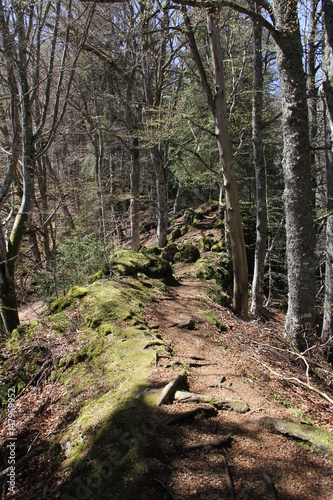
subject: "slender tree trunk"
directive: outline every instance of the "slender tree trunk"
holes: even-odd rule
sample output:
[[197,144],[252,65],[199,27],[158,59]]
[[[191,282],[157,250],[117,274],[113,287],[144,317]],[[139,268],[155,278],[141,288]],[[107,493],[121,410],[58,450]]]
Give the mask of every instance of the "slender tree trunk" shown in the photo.
[[310,32],[308,42],[307,80],[308,96],[309,128],[310,148],[311,146],[310,154],[313,190],[312,193],[312,200],[313,208],[315,211],[316,205],[316,154],[314,148],[315,149],[318,130],[318,117],[317,108],[318,94],[316,82],[316,44],[317,22],[317,11],[319,0],[311,0],[310,9]]
[[232,148],[229,135],[228,126],[222,47],[220,41],[220,35],[217,25],[218,17],[217,12],[213,9],[207,13],[207,26],[213,65],[214,93],[212,92],[195,39],[191,24],[185,8],[183,8],[186,29],[185,33],[199,74],[201,85],[214,120],[216,141],[218,146],[220,166],[224,187],[226,208],[225,215],[229,230],[233,264],[233,307],[236,314],[245,319],[248,315],[248,272],[245,246],[235,173]]
[[151,152],[152,162],[155,170],[156,178],[157,204],[157,246],[162,248],[166,245],[167,241],[168,217],[168,205],[167,188],[166,169],[163,164],[163,162],[159,148],[157,145],[156,145],[151,148]]
[[139,146],[139,142],[137,138],[131,138],[131,174],[130,178],[131,188],[130,213],[131,237],[131,246],[132,250],[138,251],[141,245],[140,240],[140,212],[139,214],[140,206],[139,198],[140,174],[140,165]]
[[277,45],[277,64],[279,73],[282,99],[282,115],[284,146],[284,158],[283,162],[285,185],[284,199],[286,218],[288,276],[289,295],[288,300],[288,309],[285,327],[285,333],[298,348],[302,350],[312,343],[312,339],[315,317],[315,268],[312,205],[312,184],[307,102],[306,87],[306,81],[303,68],[303,53],[301,43],[296,0],[274,2],[273,6],[278,34],[275,38]]
[[213,99],[213,112],[216,138],[219,152],[220,164],[222,172],[224,184],[226,207],[226,215],[229,228],[232,251],[234,283],[233,284],[233,306],[236,314],[245,319],[248,314],[248,272],[245,245],[238,196],[238,192],[233,161],[233,155],[228,128],[224,74],[222,50],[220,42],[220,34],[216,24],[217,19],[215,13],[210,13],[207,18],[209,39],[214,70],[215,93]]
[[[327,183],[327,205],[328,213],[326,229],[326,256],[325,279],[325,291],[324,310],[323,325],[321,335],[321,340],[324,343],[333,338],[333,3],[328,0],[323,0],[323,12],[325,44],[323,58],[324,80],[323,86],[324,90],[326,111],[325,115],[326,157]],[[329,346],[329,358],[333,359],[333,346]]]
[[[255,252],[254,273],[252,287],[252,299],[251,310],[257,316],[262,312],[264,295],[263,292],[265,261],[267,237],[267,216],[266,193],[266,174],[263,145],[262,132],[263,83],[262,62],[262,27],[257,22],[253,20],[253,45],[254,67],[254,93],[252,113],[252,136],[254,160],[256,185],[257,216],[256,227],[256,241]],[[259,7],[258,12],[262,10]]]
[[[19,325],[18,307],[15,286],[15,267],[20,245],[27,228],[28,220],[34,197],[34,142],[27,70],[27,51],[23,9],[19,5],[16,13],[17,19],[17,49],[18,55],[17,64],[20,99],[22,142],[22,168],[23,186],[22,201],[13,226],[7,247],[5,247],[3,234],[0,235],[1,243],[0,301],[0,311],[7,332],[10,332]],[[12,65],[12,47],[7,47],[11,39],[10,32],[5,20],[3,9],[3,2],[0,2],[0,28],[4,45],[7,49],[6,54],[8,65]],[[13,87],[9,91],[14,92]]]
[[183,188],[183,184],[181,180],[179,178],[178,182],[178,186],[176,195],[173,207],[173,213],[176,214],[180,211],[181,204],[182,198]]

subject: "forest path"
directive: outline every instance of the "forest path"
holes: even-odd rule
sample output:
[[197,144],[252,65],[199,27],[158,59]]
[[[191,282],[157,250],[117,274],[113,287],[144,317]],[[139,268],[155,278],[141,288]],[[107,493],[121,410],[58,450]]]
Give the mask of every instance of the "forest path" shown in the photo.
[[[267,416],[298,421],[302,415],[310,416],[313,411],[313,419],[318,422],[318,410],[324,410],[325,403],[310,392],[287,384],[270,373],[264,365],[276,367],[286,374],[290,371],[290,356],[278,350],[284,347],[281,338],[283,318],[262,324],[255,321],[245,322],[238,319],[227,309],[216,305],[202,295],[202,283],[190,276],[191,268],[187,265],[178,270],[179,286],[171,287],[169,295],[146,307],[146,317],[149,323],[157,326],[160,336],[172,344],[173,360],[160,359],[152,378],[154,382],[167,384],[183,366],[190,366],[190,373],[188,377],[189,391],[224,399],[243,400],[251,410],[243,414],[221,408],[213,418],[197,418],[183,421],[163,429],[161,435],[162,454],[157,456],[153,470],[154,478],[160,485],[160,494],[165,488],[166,494],[179,499],[195,498],[206,499],[234,498],[241,499],[275,499],[274,487],[278,493],[278,499],[333,499],[333,469],[332,462],[298,446],[295,440],[268,432],[255,420]],[[223,437],[230,432],[236,432],[231,446],[227,448],[207,448],[184,452],[180,452],[186,445],[205,442]],[[196,404],[175,402],[163,407],[163,411],[172,416],[195,408]],[[221,331],[206,319],[209,312],[225,325],[227,330]],[[148,488],[139,498],[162,498],[154,488],[154,492]],[[321,419],[320,425],[332,430],[330,424],[331,416],[327,415],[327,421]],[[298,370],[298,376],[302,377],[303,367],[299,364],[291,369]],[[272,345],[271,349],[264,349],[263,345]],[[227,463],[227,474],[224,459]],[[230,478],[233,483],[233,493]]]

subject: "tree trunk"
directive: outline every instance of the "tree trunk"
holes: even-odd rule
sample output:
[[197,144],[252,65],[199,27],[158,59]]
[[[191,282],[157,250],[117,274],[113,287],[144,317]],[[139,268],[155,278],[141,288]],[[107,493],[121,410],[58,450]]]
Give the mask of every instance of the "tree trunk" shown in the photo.
[[[324,78],[323,89],[324,87],[325,105],[326,109],[325,118],[326,158],[327,184],[327,208],[328,212],[326,230],[326,256],[325,279],[325,291],[324,308],[323,325],[321,335],[322,342],[325,343],[333,338],[333,5],[331,1],[323,0],[323,14],[325,43],[323,59]],[[331,345],[328,350],[330,360],[333,356],[333,346]]]
[[[26,39],[23,8],[19,5],[16,12],[17,20],[17,51],[18,55],[17,64],[20,99],[20,103],[22,143],[22,167],[23,189],[21,204],[14,223],[6,250],[3,234],[1,234],[1,255],[0,298],[0,309],[3,322],[8,334],[19,325],[19,322],[15,284],[15,267],[20,245],[27,228],[29,214],[34,197],[34,143],[27,69]],[[5,49],[8,67],[13,65],[13,47],[8,47],[12,38],[3,12],[3,2],[0,2],[0,28]],[[12,116],[13,129],[16,128],[16,116]],[[16,90],[16,84],[14,88],[10,88],[11,93]]]
[[152,162],[155,170],[156,178],[157,204],[157,246],[161,248],[165,247],[167,240],[168,216],[168,207],[166,169],[163,165],[161,154],[157,145],[156,145],[151,148],[151,152]]
[[237,186],[234,169],[233,154],[228,129],[222,47],[220,41],[220,35],[216,25],[217,15],[214,9],[207,14],[207,23],[214,73],[214,93],[212,92],[195,39],[191,24],[185,8],[183,8],[186,29],[185,33],[189,43],[193,58],[198,70],[201,84],[208,104],[213,116],[215,127],[215,134],[218,146],[221,175],[223,180],[226,206],[225,211],[225,217],[228,223],[232,253],[233,265],[233,307],[236,314],[245,319],[248,315],[248,273],[246,253],[238,196]]
[[222,172],[225,192],[226,210],[226,216],[230,232],[230,236],[232,251],[234,284],[233,285],[233,307],[237,315],[246,320],[248,313],[248,271],[244,237],[243,233],[237,186],[234,169],[232,148],[228,130],[225,87],[222,50],[220,42],[220,35],[216,25],[216,19],[215,14],[209,13],[207,19],[209,39],[214,70],[214,76],[215,92],[213,97],[212,108],[215,126],[215,132],[219,153],[220,165]]
[[[251,310],[257,317],[262,312],[264,295],[263,290],[265,261],[267,237],[267,216],[266,193],[266,174],[263,145],[262,132],[263,83],[262,62],[262,27],[257,22],[253,20],[253,46],[254,68],[254,94],[252,112],[252,136],[256,186],[257,215],[256,228],[256,241],[255,252],[254,273],[252,287],[252,299]],[[259,7],[258,12],[262,10]]]
[[173,208],[173,213],[176,214],[180,211],[182,199],[183,188],[183,184],[181,180],[179,178],[178,182],[178,186],[176,195]]
[[316,207],[316,154],[314,148],[315,149],[318,130],[318,123],[317,108],[318,94],[316,80],[316,50],[317,18],[317,11],[319,0],[311,0],[310,9],[310,31],[307,46],[308,44],[307,76],[308,100],[309,123],[310,153],[313,191],[312,189],[312,197],[313,211]]
[[141,245],[140,240],[140,216],[139,211],[140,207],[139,198],[140,174],[140,166],[139,145],[139,141],[135,137],[131,139],[131,174],[130,178],[131,188],[130,211],[131,239],[131,246],[132,250],[138,251]]
[[307,103],[306,86],[302,57],[303,53],[301,43],[296,0],[285,2],[274,2],[273,6],[278,34],[274,37],[277,44],[277,64],[279,73],[282,99],[282,115],[284,146],[284,158],[283,162],[285,185],[284,199],[286,218],[288,281],[289,288],[288,307],[285,328],[285,333],[300,350],[306,349],[312,342],[315,314],[315,268],[313,222],[312,209],[312,183]]

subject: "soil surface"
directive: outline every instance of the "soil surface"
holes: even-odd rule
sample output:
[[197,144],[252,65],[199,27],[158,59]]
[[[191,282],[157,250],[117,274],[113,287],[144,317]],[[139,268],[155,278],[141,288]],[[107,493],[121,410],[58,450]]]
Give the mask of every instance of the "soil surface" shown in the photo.
[[[267,416],[299,421],[309,421],[332,432],[332,407],[323,399],[309,390],[284,381],[270,370],[284,376],[295,375],[304,381],[305,367],[304,362],[288,352],[289,348],[282,336],[284,316],[272,316],[272,320],[262,324],[256,321],[246,322],[238,320],[230,311],[202,298],[200,281],[187,277],[186,265],[180,272],[183,276],[180,281],[181,285],[173,289],[168,299],[147,308],[147,315],[152,323],[159,324],[159,331],[163,338],[171,342],[175,357],[184,363],[194,362],[190,369],[189,388],[191,392],[227,399],[243,400],[251,409],[244,414],[233,411],[220,410],[213,418],[185,421],[163,430],[163,445],[169,466],[164,479],[162,470],[158,477],[175,498],[192,498],[209,499],[228,498],[247,499],[264,498],[297,499],[333,499],[333,464],[327,459],[299,446],[298,442],[283,436],[270,433],[257,423],[258,418]],[[207,448],[178,453],[185,445],[213,441],[231,432],[235,433],[231,445],[227,448]],[[223,333],[205,321],[202,313],[204,303],[227,328]],[[153,377],[167,382],[175,375],[167,360],[160,363]],[[181,413],[195,407],[194,403],[174,403],[164,408],[170,415]],[[196,325],[193,330],[179,327],[190,320]]]
[[[226,402],[213,407],[209,404],[199,403],[202,411],[185,419],[171,420],[199,407],[198,403],[178,402],[163,405],[160,412],[152,416],[154,436],[147,448],[147,470],[140,481],[127,477],[121,490],[110,492],[110,499],[156,500],[161,499],[292,499],[297,500],[316,499],[333,500],[333,463],[321,449],[314,450],[295,439],[270,432],[259,423],[264,416],[312,424],[328,431],[333,431],[332,369],[314,348],[310,360],[292,351],[283,337],[284,315],[278,312],[270,311],[265,322],[255,320],[241,321],[228,309],[217,305],[203,295],[202,282],[194,277],[192,264],[176,266],[180,285],[171,287],[164,297],[145,306],[144,315],[149,326],[156,331],[163,340],[170,343],[172,354],[166,357],[156,357],[156,365],[151,368],[150,384],[163,387],[185,370],[187,374],[188,391]],[[28,452],[16,475],[17,493],[6,497],[26,500],[67,498],[63,488],[65,471],[60,468],[61,458],[47,451],[54,428],[64,429],[74,420],[80,400],[65,409],[61,402],[64,389],[59,383],[46,380],[28,387],[17,401],[17,433]],[[70,350],[73,342],[70,332],[66,332],[55,349]],[[0,441],[5,444],[8,428],[5,419],[1,422]],[[243,401],[243,407],[232,406],[229,400]],[[83,492],[76,498],[97,498]],[[35,318],[34,313],[26,310],[24,317]],[[193,243],[203,233],[191,234]],[[46,342],[54,342],[50,336]],[[213,317],[219,321],[214,325]]]

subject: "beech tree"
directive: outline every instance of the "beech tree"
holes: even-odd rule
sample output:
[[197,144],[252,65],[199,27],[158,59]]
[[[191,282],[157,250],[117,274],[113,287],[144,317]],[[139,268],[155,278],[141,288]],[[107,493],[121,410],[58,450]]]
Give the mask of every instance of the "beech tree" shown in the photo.
[[[323,86],[325,102],[325,117],[326,161],[327,187],[327,211],[326,234],[326,256],[324,314],[321,337],[322,343],[326,343],[333,338],[333,3],[329,0],[323,0],[324,42],[323,69],[324,77]],[[333,356],[333,347],[331,344],[328,349],[330,360]]]
[[[253,100],[252,123],[252,131],[253,153],[255,170],[256,188],[257,213],[256,222],[256,239],[254,269],[252,287],[252,299],[251,310],[257,316],[262,312],[263,306],[263,298],[264,274],[266,250],[267,238],[267,216],[266,193],[266,174],[263,143],[263,128],[262,119],[263,97],[263,69],[262,46],[262,26],[255,20],[253,20],[253,55],[254,77],[253,87],[254,93]],[[260,7],[256,9],[260,15],[261,9]]]
[[218,13],[216,9],[212,9],[207,12],[207,25],[213,69],[214,91],[209,84],[209,80],[199,53],[191,23],[185,8],[183,8],[186,28],[185,32],[199,75],[201,83],[208,105],[213,116],[215,128],[215,134],[218,147],[221,172],[223,177],[226,203],[226,216],[230,232],[230,238],[232,250],[234,283],[233,288],[233,306],[236,314],[245,319],[248,314],[248,271],[244,237],[238,197],[238,192],[233,162],[233,153],[229,135],[226,102],[225,82],[224,77],[223,58],[218,27]]
[[[271,3],[260,1],[271,21],[254,10],[234,1],[221,0],[217,2],[208,1],[202,2],[198,1],[174,0],[178,3],[191,5],[203,8],[229,7],[256,20],[271,33],[276,45],[278,70],[280,79],[284,149],[283,167],[285,188],[284,201],[286,220],[288,276],[288,309],[285,326],[285,335],[301,350],[306,349],[313,340],[315,320],[315,266],[312,203],[312,183],[308,115],[306,85],[306,79],[303,67],[303,51],[301,41],[298,16],[298,2],[294,0]],[[254,1],[249,5],[255,5]]]
[[[51,145],[66,110],[69,92],[77,63],[89,26],[94,9],[94,5],[87,7],[86,25],[76,52],[71,57],[72,67],[65,79],[65,67],[70,60],[69,47],[69,38],[73,19],[72,0],[65,4],[60,0],[55,3],[48,0],[47,4],[0,1],[0,31],[3,62],[6,72],[6,81],[10,105],[8,168],[1,190],[0,203],[3,208],[11,189],[19,200],[19,210],[12,209],[16,214],[10,227],[11,217],[6,220],[6,236],[0,224],[0,253],[1,257],[0,276],[0,311],[5,329],[8,333],[18,326],[19,322],[15,280],[15,269],[20,246],[27,231],[35,194],[35,182],[36,160],[44,155]],[[49,41],[47,55],[48,61],[44,61],[45,72],[39,71],[43,55],[42,46],[44,36]],[[39,85],[45,90],[41,106],[34,106],[40,94]],[[60,20],[65,24],[64,38],[60,40],[59,30]],[[61,57],[59,71],[56,71],[56,58]]]

